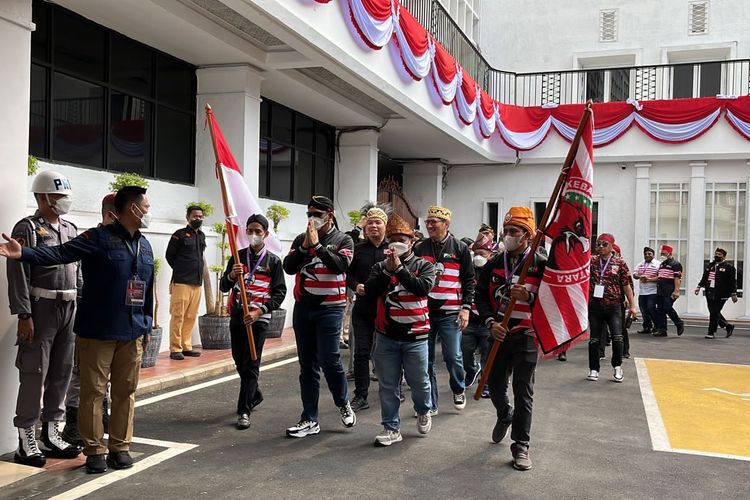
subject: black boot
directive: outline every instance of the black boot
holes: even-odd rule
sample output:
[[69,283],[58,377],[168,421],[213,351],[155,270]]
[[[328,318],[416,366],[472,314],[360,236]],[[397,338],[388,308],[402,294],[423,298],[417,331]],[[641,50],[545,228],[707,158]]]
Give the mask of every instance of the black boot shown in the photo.
[[61,436],[65,441],[75,446],[83,447],[84,443],[79,431],[78,422],[78,407],[66,407],[66,415],[65,426]]
[[71,444],[63,440],[58,429],[58,422],[43,422],[41,436],[41,440],[47,449],[43,450],[44,454],[49,457],[65,459],[74,458],[78,456],[82,451],[80,447]]
[[110,419],[109,410],[109,402],[105,395],[105,397],[103,400],[103,411],[102,418],[104,433],[109,434],[109,423]]

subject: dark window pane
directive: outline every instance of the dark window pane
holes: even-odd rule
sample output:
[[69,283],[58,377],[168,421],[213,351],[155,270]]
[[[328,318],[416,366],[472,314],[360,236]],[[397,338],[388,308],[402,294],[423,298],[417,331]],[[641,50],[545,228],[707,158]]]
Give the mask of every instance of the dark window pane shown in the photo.
[[295,137],[295,147],[304,149],[311,152],[313,151],[315,137],[314,134],[314,123],[311,119],[297,114],[295,121],[296,134]]
[[152,116],[152,105],[141,99],[114,92],[111,96],[109,150],[108,159],[109,169],[124,172],[133,172],[146,176],[150,176],[150,143]]
[[270,156],[269,147],[270,143],[267,139],[261,138],[259,146],[259,163],[258,167],[259,177],[259,196],[268,197],[269,193],[267,182],[268,178],[268,160]]
[[39,157],[47,157],[47,125],[48,121],[47,110],[48,99],[47,92],[47,71],[44,67],[31,64],[30,100],[29,146],[29,154]]
[[158,59],[158,87],[157,98],[161,101],[190,111],[194,111],[195,105],[193,91],[193,84],[194,72],[192,68],[177,60],[160,55]]
[[301,152],[297,152],[295,164],[294,177],[294,192],[293,201],[297,203],[307,203],[314,193],[312,193],[314,162],[314,158],[312,154]]
[[500,233],[498,226],[498,221],[499,213],[498,215],[499,207],[499,203],[494,202],[487,203],[488,212],[488,216],[489,220],[485,221],[494,229],[496,235]]
[[88,78],[102,81],[105,77],[105,43],[106,35],[103,29],[88,21],[68,13],[61,9],[55,9],[54,40],[54,62],[56,66],[76,73]]
[[626,101],[629,97],[630,72],[626,69],[620,69],[610,71],[610,101]]
[[37,59],[47,62],[49,59],[49,28],[50,24],[49,19],[50,14],[48,5],[40,1],[34,1],[32,8],[32,22],[36,25],[36,29],[32,32],[31,43],[31,53],[32,59]]
[[673,98],[689,98],[693,97],[693,76],[694,70],[693,65],[678,65],[673,68]]
[[717,62],[713,63],[705,63],[700,65],[700,97],[713,97],[720,93],[721,81],[721,63]]
[[273,142],[271,146],[270,189],[269,197],[275,199],[286,201],[290,201],[292,159],[292,149],[286,146]]
[[332,160],[319,157],[316,157],[315,182],[314,195],[323,195],[333,199],[333,162]]
[[156,146],[155,177],[179,182],[190,183],[193,179],[193,164],[194,152],[192,147],[193,119],[191,115],[179,112],[160,106],[157,112],[156,137]]
[[131,92],[148,97],[152,96],[152,77],[153,73],[152,52],[142,45],[118,35],[113,35],[111,49],[111,84]]
[[318,123],[316,129],[316,154],[324,156],[332,156],[331,150],[333,142],[334,132],[334,128]]
[[86,82],[57,73],[53,77],[54,100],[52,107],[53,132],[52,159],[96,167],[103,167],[103,135],[104,111],[103,88]]
[[586,74],[586,99],[591,99],[595,102],[603,102],[604,98],[604,71],[588,71]]
[[272,117],[271,121],[272,127],[272,132],[271,136],[274,141],[280,141],[291,144],[292,142],[292,111],[280,105],[274,104],[272,107]]
[[270,106],[268,100],[262,99],[260,106],[260,128],[259,132],[261,137],[270,137],[268,127],[269,123],[269,119]]

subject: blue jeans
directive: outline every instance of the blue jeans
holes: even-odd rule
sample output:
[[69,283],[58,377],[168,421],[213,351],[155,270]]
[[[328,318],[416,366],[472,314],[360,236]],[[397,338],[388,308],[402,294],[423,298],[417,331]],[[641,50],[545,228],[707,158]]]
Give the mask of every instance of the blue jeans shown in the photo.
[[293,316],[293,325],[297,345],[300,374],[299,378],[303,408],[301,420],[317,421],[320,384],[320,373],[321,367],[337,408],[343,406],[348,402],[348,390],[346,376],[340,357],[339,341],[345,307],[332,307],[310,306],[297,302],[294,307]]
[[639,308],[643,318],[643,330],[655,330],[655,322],[657,294],[652,294],[650,295],[639,295],[638,299],[639,303]]
[[428,368],[431,388],[432,409],[437,410],[438,406],[438,388],[435,367],[435,346],[437,338],[440,338],[443,356],[449,375],[450,388],[454,394],[462,394],[465,390],[463,359],[461,345],[462,334],[458,327],[458,314],[440,316],[430,316],[430,330],[428,339],[429,355],[429,364]]
[[[472,324],[470,323],[462,333],[462,354],[466,375],[465,379],[471,382],[476,373],[480,371],[481,367],[486,365],[487,358],[490,344],[490,335],[489,330],[486,326],[479,324]],[[475,353],[479,349],[481,364],[476,362]]]
[[372,354],[379,380],[379,397],[381,404],[381,417],[383,426],[392,430],[400,430],[400,382],[402,370],[410,389],[415,411],[420,415],[427,413],[431,407],[430,383],[427,370],[428,364],[428,352],[426,340],[407,342],[397,341],[377,332],[374,349]]

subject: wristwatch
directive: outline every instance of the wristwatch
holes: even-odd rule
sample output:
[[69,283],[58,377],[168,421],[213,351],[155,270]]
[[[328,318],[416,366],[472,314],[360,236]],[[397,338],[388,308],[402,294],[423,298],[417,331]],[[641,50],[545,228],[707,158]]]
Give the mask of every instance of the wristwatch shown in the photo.
[[18,314],[18,319],[23,320],[27,320],[31,318],[31,314],[27,313],[20,313],[22,314]]

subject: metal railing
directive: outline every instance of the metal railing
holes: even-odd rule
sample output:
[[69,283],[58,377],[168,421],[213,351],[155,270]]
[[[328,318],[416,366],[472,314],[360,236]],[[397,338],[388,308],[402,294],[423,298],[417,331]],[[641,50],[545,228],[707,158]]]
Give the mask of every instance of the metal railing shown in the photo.
[[487,61],[476,46],[465,34],[438,0],[401,0],[401,4],[425,27],[490,96],[501,103],[534,106],[549,104],[579,104],[591,99],[595,102],[624,101],[629,99],[650,100],[723,95],[750,95],[750,59],[680,64],[669,64],[524,73],[509,72],[493,68]]

